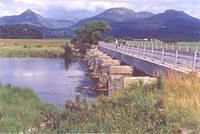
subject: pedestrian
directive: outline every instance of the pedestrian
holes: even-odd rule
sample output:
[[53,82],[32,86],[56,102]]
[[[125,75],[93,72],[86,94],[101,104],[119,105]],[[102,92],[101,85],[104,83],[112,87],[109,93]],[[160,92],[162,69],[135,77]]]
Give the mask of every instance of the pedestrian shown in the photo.
[[115,39],[115,46],[117,49],[118,43],[119,43],[117,39]]
[[123,45],[126,46],[126,42],[127,41],[123,40]]

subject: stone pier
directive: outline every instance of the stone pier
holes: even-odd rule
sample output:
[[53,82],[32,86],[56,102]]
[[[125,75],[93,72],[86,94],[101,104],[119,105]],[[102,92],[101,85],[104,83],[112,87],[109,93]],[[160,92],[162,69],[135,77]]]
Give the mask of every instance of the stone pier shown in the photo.
[[85,56],[85,60],[87,63],[89,67],[89,71],[91,75],[91,77],[96,79],[98,80],[97,89],[96,87],[97,92],[106,94],[108,95],[112,93],[113,91],[125,88],[127,88],[129,84],[130,84],[133,82],[142,81],[145,83],[155,83],[156,79],[155,78],[147,77],[132,77],[134,72],[134,67],[126,65],[121,65],[121,61],[114,59],[111,57],[102,52],[96,48],[88,50]]

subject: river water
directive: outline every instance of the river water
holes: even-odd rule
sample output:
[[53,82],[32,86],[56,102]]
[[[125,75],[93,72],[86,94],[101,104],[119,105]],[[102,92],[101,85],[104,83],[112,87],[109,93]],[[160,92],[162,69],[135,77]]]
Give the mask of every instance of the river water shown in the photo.
[[97,96],[95,94],[90,92],[86,92],[80,93],[76,92],[77,87],[83,87],[87,89],[95,86],[95,81],[91,80],[87,72],[87,65],[81,60],[77,60],[76,62],[69,64],[67,68],[66,68],[64,60],[60,59],[56,59],[34,58],[0,58],[0,81],[2,85],[12,84],[12,86],[24,88],[29,88],[33,90],[39,97],[43,102],[52,104],[60,108],[64,108],[64,103],[65,105],[66,100],[73,100],[78,94],[81,98],[88,99],[93,99]]

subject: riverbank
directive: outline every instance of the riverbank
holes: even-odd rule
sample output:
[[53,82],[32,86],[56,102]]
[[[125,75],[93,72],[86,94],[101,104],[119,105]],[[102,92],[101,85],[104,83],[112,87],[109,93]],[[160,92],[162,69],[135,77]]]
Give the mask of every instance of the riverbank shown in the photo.
[[0,86],[0,133],[17,133],[22,132],[27,133],[31,129],[35,128],[39,129],[42,122],[43,122],[47,119],[47,115],[53,115],[59,112],[59,110],[53,106],[42,103],[35,94],[31,90],[27,89],[21,89],[9,86]]
[[174,75],[169,76],[164,79],[159,78],[158,84],[152,85],[145,85],[142,83],[132,84],[128,88],[114,92],[110,97],[99,96],[95,102],[87,102],[86,100],[82,100],[78,97],[76,97],[75,101],[67,101],[65,105],[65,110],[59,113],[59,111],[53,107],[49,105],[42,104],[32,91],[28,90],[22,90],[17,88],[5,87],[0,87],[0,132],[4,132],[17,133],[30,128],[34,128],[41,124],[45,119],[44,113],[52,116],[50,127],[45,129],[39,129],[36,131],[43,132],[66,133],[72,132],[71,133],[126,133],[180,133],[185,132],[200,133],[200,104],[200,80],[193,74],[192,74],[182,76]]
[[158,83],[154,85],[145,85],[142,83],[132,84],[129,88],[121,90],[116,91],[112,96],[106,97],[98,97],[96,103],[87,103],[86,101],[82,101],[78,98],[73,102],[68,101],[66,104],[66,109],[64,112],[64,117],[60,120],[60,124],[56,130],[59,133],[106,133],[174,133],[200,133],[200,104],[200,82],[199,78],[192,74],[181,76],[173,74],[163,79],[159,78]]
[[21,39],[0,39],[0,56],[3,57],[34,57],[53,58],[62,58],[64,55],[64,47],[66,43],[66,40],[39,40]]

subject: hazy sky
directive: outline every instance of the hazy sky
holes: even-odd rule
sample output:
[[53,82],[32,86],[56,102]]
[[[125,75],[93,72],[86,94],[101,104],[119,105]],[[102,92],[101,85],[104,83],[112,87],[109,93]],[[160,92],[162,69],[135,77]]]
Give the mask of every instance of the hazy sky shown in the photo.
[[126,7],[136,11],[149,11],[155,13],[165,12],[164,11],[164,10],[169,9],[181,10],[195,17],[196,17],[200,18],[200,0],[0,0],[0,16],[18,14],[22,12],[27,9],[32,9],[32,10],[45,16],[45,17],[61,19],[74,18],[80,18],[89,17],[94,15],[106,9],[116,7]]

